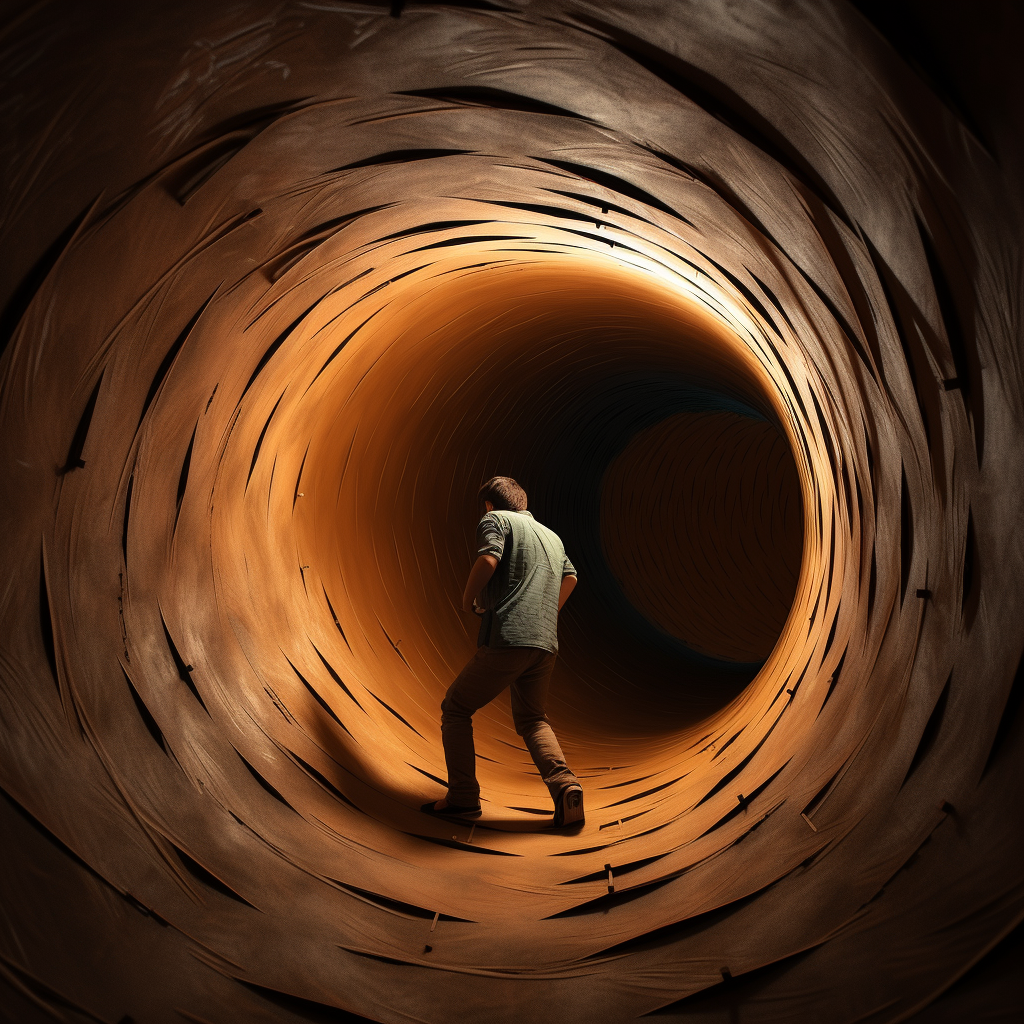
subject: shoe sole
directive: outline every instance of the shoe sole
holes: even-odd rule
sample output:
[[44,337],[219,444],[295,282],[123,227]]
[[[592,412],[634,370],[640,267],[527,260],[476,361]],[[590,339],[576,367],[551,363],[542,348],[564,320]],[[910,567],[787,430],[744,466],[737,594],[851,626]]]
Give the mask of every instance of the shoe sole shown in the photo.
[[560,795],[558,808],[555,817],[556,823],[560,826],[569,825],[584,822],[584,811],[583,792],[581,787],[577,785],[569,785]]
[[483,809],[480,807],[457,810],[446,808],[438,810],[433,807],[433,801],[422,805],[420,810],[424,813],[439,817],[445,817],[453,819],[468,819],[480,817]]

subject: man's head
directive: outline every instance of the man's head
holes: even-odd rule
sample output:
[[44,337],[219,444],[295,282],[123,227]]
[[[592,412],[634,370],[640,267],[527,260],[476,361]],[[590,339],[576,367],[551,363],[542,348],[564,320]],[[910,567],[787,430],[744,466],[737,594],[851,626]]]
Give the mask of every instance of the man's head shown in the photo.
[[511,477],[499,477],[492,478],[482,485],[479,492],[479,500],[485,505],[489,503],[491,507],[488,511],[496,510],[521,512],[527,509],[527,497],[525,492],[519,484]]

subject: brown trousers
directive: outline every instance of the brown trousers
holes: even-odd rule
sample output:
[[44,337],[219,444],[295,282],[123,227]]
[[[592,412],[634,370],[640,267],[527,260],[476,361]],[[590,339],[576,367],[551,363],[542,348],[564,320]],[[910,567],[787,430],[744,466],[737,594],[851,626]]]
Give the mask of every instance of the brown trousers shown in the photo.
[[521,736],[553,799],[564,786],[578,781],[566,764],[561,749],[546,717],[546,700],[556,655],[543,649],[532,647],[496,648],[481,646],[449,688],[442,703],[442,737],[448,772],[448,802],[471,807],[479,802],[479,786],[476,778],[472,715],[510,686],[512,714],[516,732]]

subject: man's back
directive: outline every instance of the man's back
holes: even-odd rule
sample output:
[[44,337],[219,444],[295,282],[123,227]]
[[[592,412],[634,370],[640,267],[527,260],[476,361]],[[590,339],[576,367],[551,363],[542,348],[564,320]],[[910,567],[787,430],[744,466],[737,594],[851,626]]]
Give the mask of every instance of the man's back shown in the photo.
[[545,713],[548,689],[557,657],[557,614],[576,585],[576,574],[556,533],[536,522],[526,508],[526,491],[511,477],[494,477],[481,486],[478,498],[487,512],[477,525],[478,552],[463,591],[462,610],[467,614],[484,610],[477,651],[448,688],[442,704],[442,734],[448,778],[447,797],[421,805],[426,813],[475,817],[481,815],[480,788],[476,775],[472,715],[508,687],[513,724],[526,745],[554,804],[553,825],[582,827],[584,820],[583,789],[567,763]]
[[557,653],[557,622],[559,591],[565,575],[575,575],[575,570],[565,553],[561,540],[553,531],[539,523],[525,510],[519,512],[494,510],[482,517],[477,528],[477,554],[498,557],[498,565],[482,594],[482,605],[486,610],[478,639],[478,646],[503,647],[537,647]]

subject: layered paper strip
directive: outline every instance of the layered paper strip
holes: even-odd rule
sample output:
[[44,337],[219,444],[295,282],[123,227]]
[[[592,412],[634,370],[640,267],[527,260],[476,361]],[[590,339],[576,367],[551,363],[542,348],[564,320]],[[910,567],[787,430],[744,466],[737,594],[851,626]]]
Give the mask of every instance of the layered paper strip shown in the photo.
[[[143,1021],[621,1022],[652,1015],[690,1022],[903,1021],[933,1001],[1021,921],[1022,424],[1019,209],[992,154],[847,4],[540,0],[445,3],[254,2],[42,5],[7,16],[3,231],[7,306],[0,384],[2,552],[0,972],[14,1020]],[[459,611],[483,480],[499,472],[522,482],[534,516],[560,533],[581,580],[562,614],[550,717],[585,791],[587,826],[576,835],[551,831],[549,797],[513,728],[506,695],[474,719],[485,812],[476,823],[439,821],[416,808],[445,792],[438,703],[475,646],[476,619]]]

